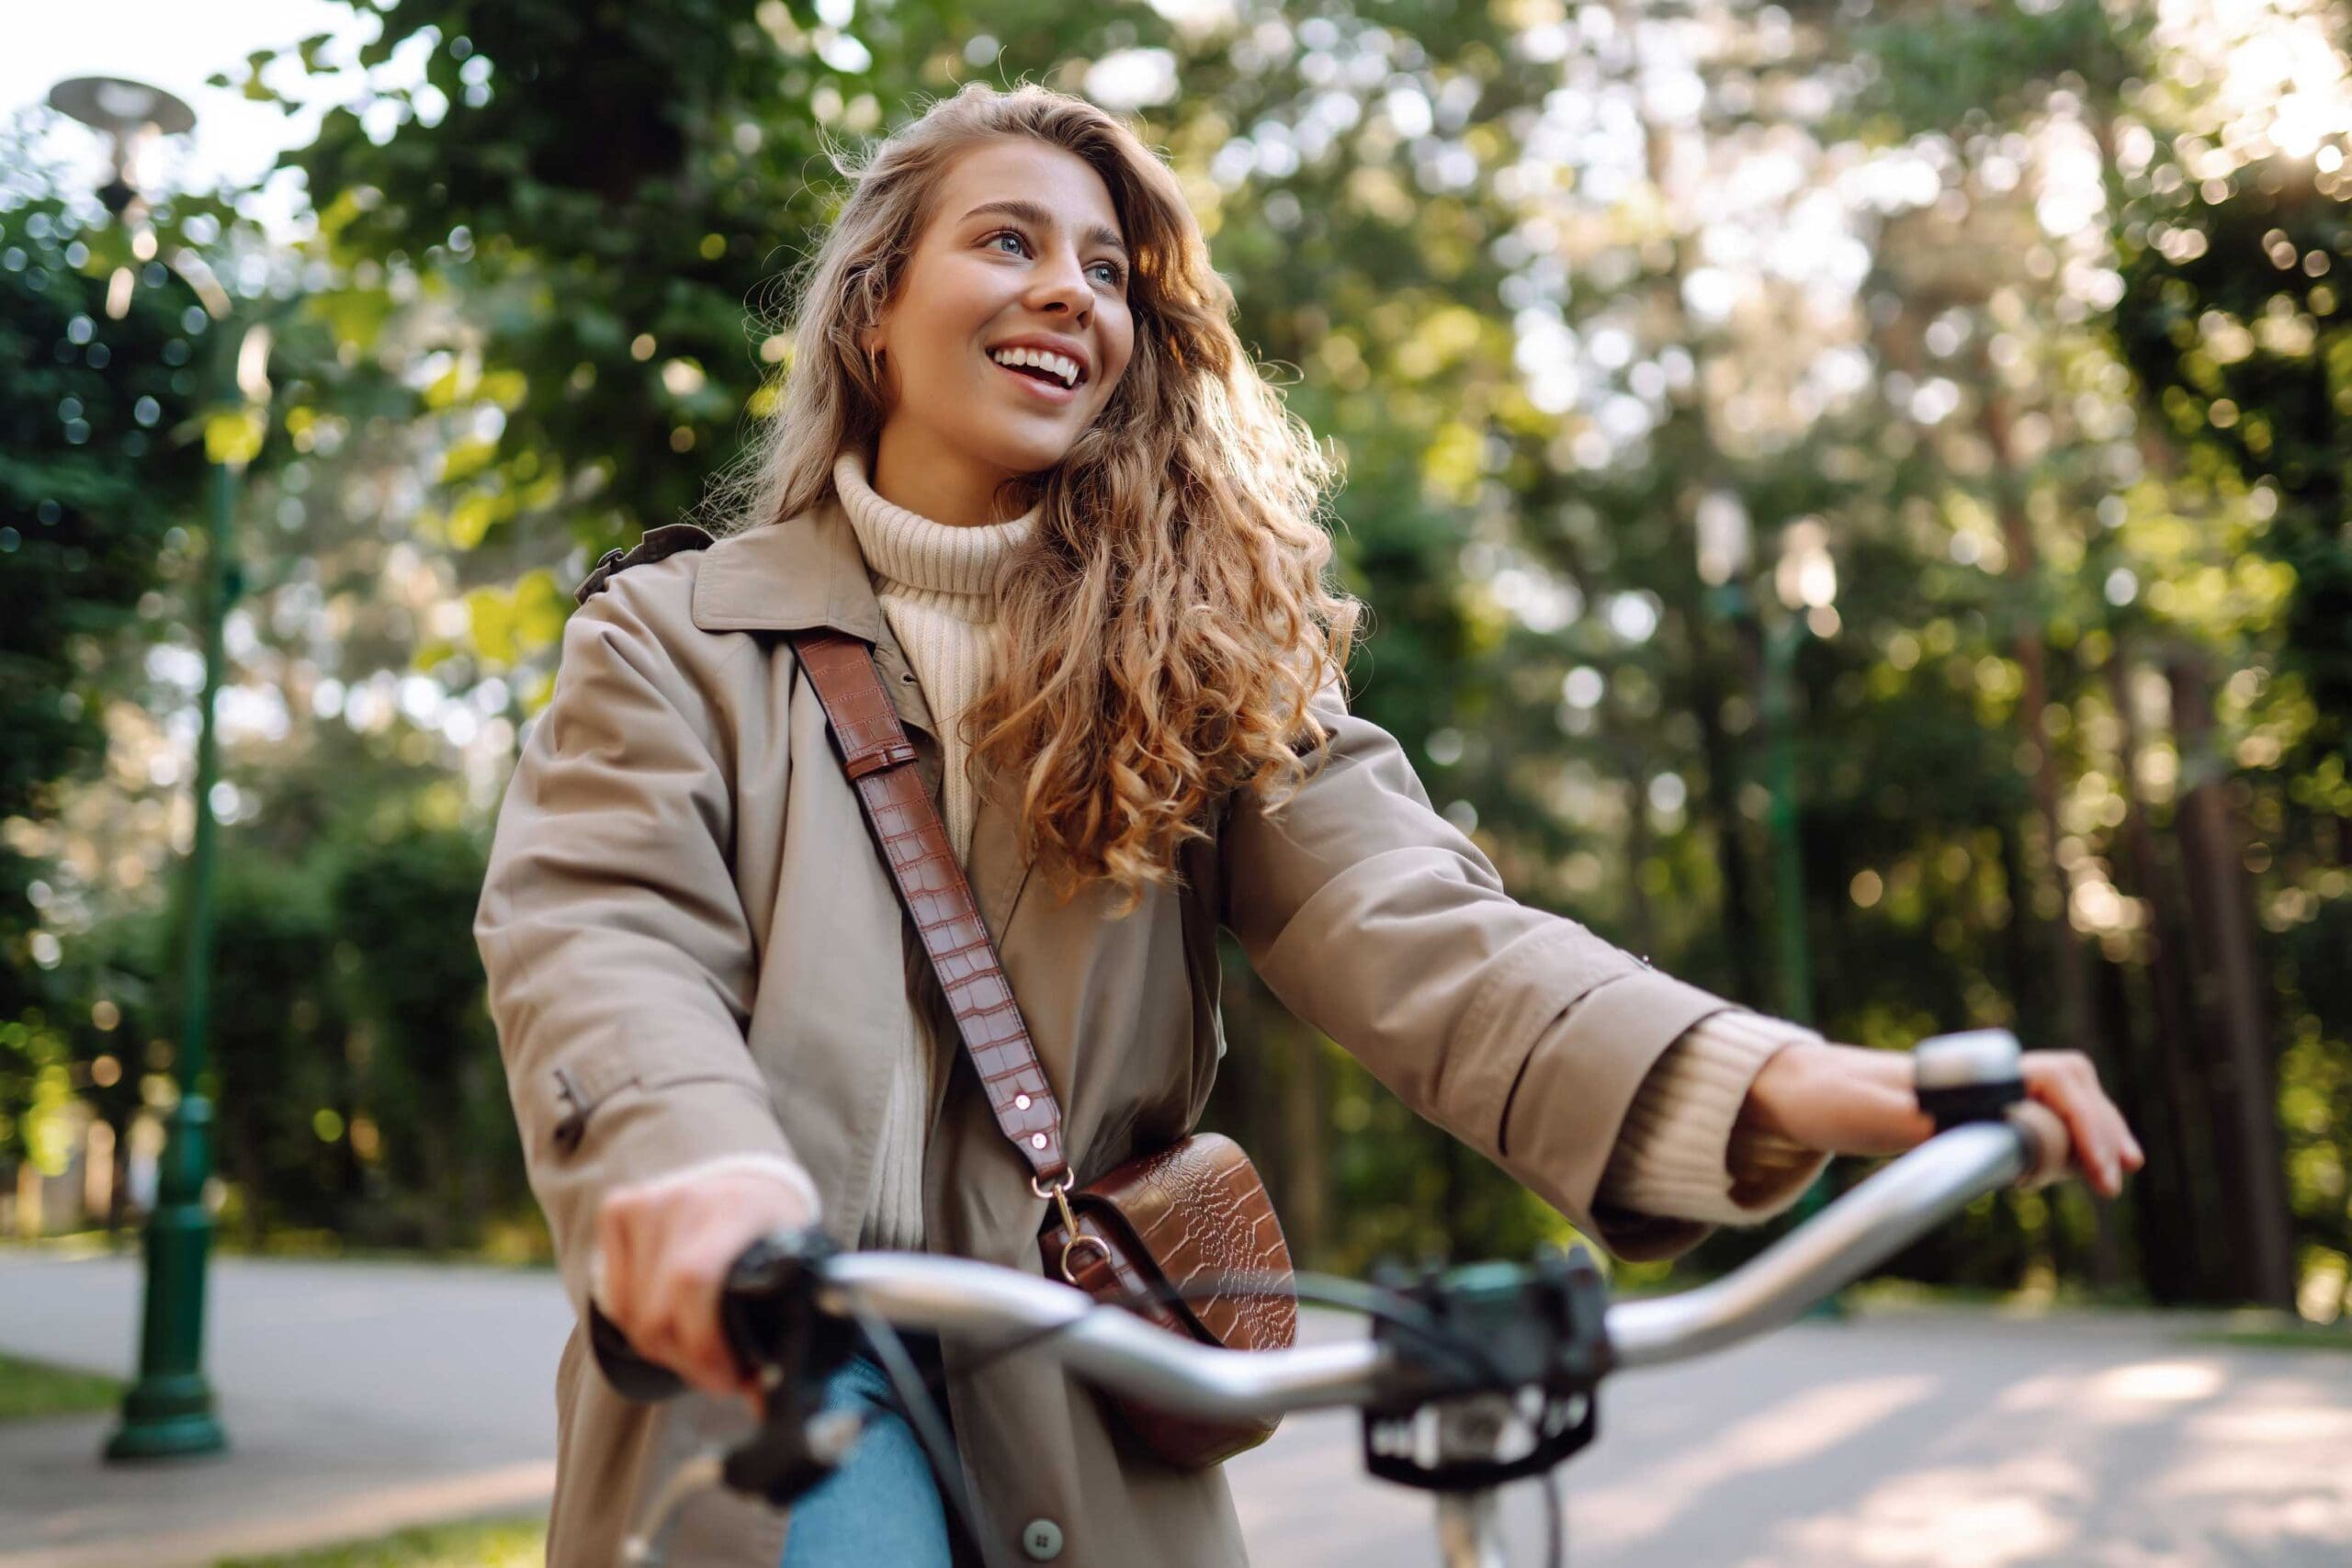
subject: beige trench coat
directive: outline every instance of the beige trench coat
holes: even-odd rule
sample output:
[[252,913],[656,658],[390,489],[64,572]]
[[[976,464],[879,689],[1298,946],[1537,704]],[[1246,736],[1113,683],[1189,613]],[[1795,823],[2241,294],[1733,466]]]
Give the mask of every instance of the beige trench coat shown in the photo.
[[[879,610],[846,517],[831,500],[808,515],[616,570],[568,623],[552,703],[530,728],[502,809],[475,926],[532,1186],[549,1220],[565,1290],[582,1311],[597,1201],[612,1186],[730,1151],[787,1153],[813,1174],[829,1233],[846,1246],[860,1234],[916,947],[783,631],[825,625],[868,640],[936,789],[939,752],[921,692]],[[1431,807],[1397,742],[1329,695],[1320,704],[1335,738],[1329,763],[1279,812],[1242,797],[1185,863],[1186,885],[1113,920],[1108,892],[1059,904],[1019,856],[1011,809],[984,795],[970,847],[970,880],[1065,1115],[1068,1154],[1080,1182],[1193,1126],[1223,1053],[1216,939],[1222,922],[1284,1005],[1356,1055],[1415,1111],[1460,1136],[1623,1257],[1668,1257],[1706,1233],[1696,1222],[1592,1212],[1596,1185],[1644,1074],[1685,1028],[1729,1003],[1657,972],[1570,921],[1510,899],[1487,857]],[[1053,1521],[1063,1565],[1198,1568],[1247,1561],[1223,1474],[1166,1469],[1121,1438],[1088,1391],[1032,1353],[954,1377],[950,1410],[968,1479],[1018,1562],[1031,1521]],[[576,1326],[559,1364],[559,1469],[548,1558],[560,1568],[612,1565],[640,1495],[700,1445],[745,1429],[741,1405],[691,1393],[655,1406],[628,1403],[604,1383]],[[1044,1205],[992,1119],[933,991],[937,1090],[924,1173],[924,1221],[931,1247],[1035,1271]],[[772,1568],[786,1520],[763,1506],[713,1494],[686,1510],[670,1560],[687,1568]]]

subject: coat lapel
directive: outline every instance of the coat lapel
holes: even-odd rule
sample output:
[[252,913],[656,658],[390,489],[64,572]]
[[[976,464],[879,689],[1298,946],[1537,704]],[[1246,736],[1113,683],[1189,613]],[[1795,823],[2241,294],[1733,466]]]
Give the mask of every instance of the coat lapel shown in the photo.
[[1014,915],[1026,890],[1033,866],[1020,845],[1017,800],[1010,798],[1012,784],[990,779],[983,789],[976,810],[967,871],[983,921],[1002,953]]
[[736,532],[710,546],[698,573],[690,610],[695,626],[706,631],[754,630],[789,632],[825,627],[856,637],[874,648],[882,680],[902,723],[929,736],[936,733],[926,702],[884,617],[847,514],[835,496],[802,514]]
[[[838,497],[831,497],[799,516],[742,530],[710,547],[698,573],[692,605],[692,619],[700,629],[796,631],[824,626],[873,645],[882,681],[903,724],[932,738],[936,732],[926,701],[883,615],[852,525]],[[976,815],[967,872],[985,924],[1001,950],[1029,880],[1031,865],[1019,844],[1017,802],[985,787]]]

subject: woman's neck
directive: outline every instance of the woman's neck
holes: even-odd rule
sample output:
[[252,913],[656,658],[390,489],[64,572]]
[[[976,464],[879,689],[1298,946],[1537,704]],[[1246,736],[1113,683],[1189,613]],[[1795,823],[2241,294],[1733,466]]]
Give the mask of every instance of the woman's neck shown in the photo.
[[877,495],[919,515],[952,526],[983,526],[1005,522],[1021,513],[999,497],[999,488],[1011,476],[1001,468],[977,461],[945,445],[893,422],[883,428],[868,467],[868,482]]

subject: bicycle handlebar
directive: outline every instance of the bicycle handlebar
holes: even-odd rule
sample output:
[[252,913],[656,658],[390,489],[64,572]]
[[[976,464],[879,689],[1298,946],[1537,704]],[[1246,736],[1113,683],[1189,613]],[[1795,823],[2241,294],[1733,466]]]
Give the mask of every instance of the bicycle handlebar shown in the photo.
[[[826,1261],[816,1293],[820,1310],[842,1318],[869,1314],[899,1327],[925,1329],[981,1343],[1051,1332],[1052,1353],[1072,1371],[1116,1392],[1201,1417],[1244,1417],[1380,1403],[1411,1393],[1419,1371],[1372,1340],[1268,1351],[1232,1351],[1182,1338],[1128,1311],[1102,1304],[1070,1286],[996,1265],[935,1255],[859,1251]],[[2053,1116],[2037,1107],[2013,1109],[2012,1120],[1956,1126],[1902,1156],[1722,1280],[1668,1297],[1612,1303],[1605,1314],[1611,1364],[1618,1369],[1667,1365],[1783,1325],[1920,1236],[1976,1197],[2064,1163],[2064,1131]]]
[[[1082,1379],[1175,1413],[1216,1420],[1352,1406],[1366,1415],[1365,1460],[1374,1474],[1438,1491],[1466,1491],[1555,1464],[1590,1439],[1590,1394],[1608,1372],[1677,1362],[1786,1325],[1986,1192],[2057,1180],[2071,1158],[2067,1133],[2056,1114],[2025,1097],[2015,1037],[1997,1030],[1924,1041],[1915,1051],[1920,1104],[1940,1129],[1727,1277],[1671,1297],[1605,1304],[1605,1287],[1589,1258],[1465,1269],[1393,1294],[1396,1303],[1460,1314],[1453,1329],[1533,1327],[1536,1359],[1448,1345],[1404,1311],[1363,1341],[1241,1352],[1192,1341],[1082,1291],[1017,1269],[933,1254],[836,1252],[815,1232],[757,1241],[739,1258],[721,1303],[730,1345],[786,1400],[771,1407],[765,1440],[690,1461],[669,1478],[628,1548],[630,1562],[655,1562],[661,1525],[686,1492],[718,1483],[786,1500],[835,1465],[855,1434],[808,1404],[799,1359],[847,1321],[928,1330],[988,1348],[1034,1340]],[[1527,1387],[1531,1374],[1547,1392],[1545,1441],[1511,1461],[1417,1468],[1394,1452],[1397,1422],[1430,1406],[1469,1416],[1469,1403]],[[639,1357],[592,1302],[591,1346],[605,1378],[632,1398],[657,1398],[684,1387],[673,1374]]]

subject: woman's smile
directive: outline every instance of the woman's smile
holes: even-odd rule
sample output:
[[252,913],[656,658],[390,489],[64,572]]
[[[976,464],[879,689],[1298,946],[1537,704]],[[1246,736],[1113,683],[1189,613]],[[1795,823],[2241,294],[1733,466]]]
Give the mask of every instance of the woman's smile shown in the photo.
[[991,356],[984,355],[999,375],[1019,384],[1016,397],[1024,394],[1045,403],[1057,406],[1066,405],[1075,400],[1078,395],[1077,387],[1063,385],[1060,380],[1033,367],[1018,367],[1005,365]]

